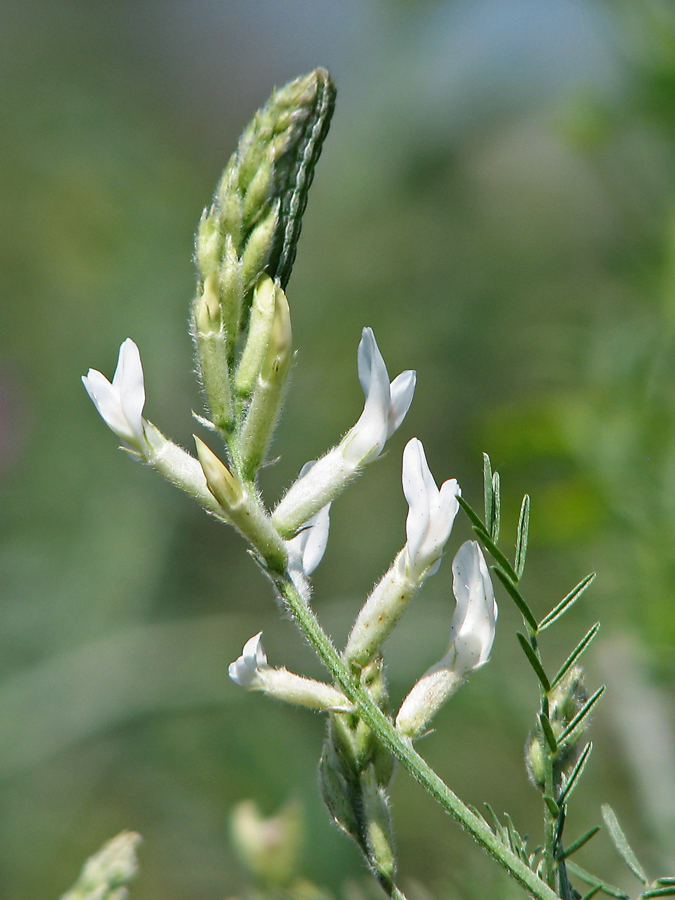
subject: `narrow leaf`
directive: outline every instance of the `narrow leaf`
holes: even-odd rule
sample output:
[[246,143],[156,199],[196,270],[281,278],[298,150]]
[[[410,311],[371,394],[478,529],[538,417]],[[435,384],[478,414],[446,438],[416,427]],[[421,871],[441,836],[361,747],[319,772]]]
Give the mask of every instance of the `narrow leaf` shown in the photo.
[[558,745],[548,717],[542,713],[539,716],[540,723],[546,740],[552,753],[557,753]]
[[495,560],[504,570],[514,583],[518,580],[512,566],[503,553],[499,550],[481,524],[481,526],[473,525],[474,530],[485,547]]
[[582,752],[558,798],[559,806],[567,802],[580,778],[593,747],[592,742],[589,742]]
[[656,884],[661,886],[664,885],[675,885],[675,876],[664,876],[666,877],[661,877],[656,880]]
[[493,519],[493,483],[492,470],[490,458],[487,453],[483,453],[484,494],[485,524],[488,533],[492,533]]
[[595,704],[605,691],[605,686],[602,686],[594,693],[570,722],[558,738],[558,743],[563,744],[568,737],[573,733],[578,726],[588,715]]
[[602,884],[598,884],[588,892],[584,896],[583,894],[582,900],[591,900],[591,898],[597,895],[603,888]]
[[539,631],[543,631],[551,625],[567,611],[585,591],[595,579],[595,573],[590,573],[548,614],[544,618],[539,625]]
[[457,498],[459,503],[474,527],[482,529],[487,534],[484,524],[478,515],[461,495]]
[[647,900],[647,898],[663,897],[668,896],[675,896],[675,885],[669,885],[671,886],[653,889],[645,892],[640,895],[640,900]]
[[599,824],[590,829],[566,848],[562,854],[558,855],[557,859],[562,860],[566,859],[576,852],[592,838],[597,834],[600,829]]
[[592,875],[571,860],[566,862],[567,871],[573,874],[583,882],[594,887],[599,887],[602,892],[619,900],[630,900],[629,895],[617,888]]
[[550,684],[548,679],[539,660],[528,639],[521,633],[517,631],[517,637],[526,656],[546,693],[550,692]]
[[537,627],[536,619],[529,606],[518,590],[511,579],[499,567],[493,566],[492,569],[514,601],[525,621],[532,633],[536,633]]
[[499,536],[501,515],[500,484],[500,478],[499,473],[495,472],[492,477],[492,525],[490,531],[492,540],[496,542]]
[[519,581],[522,577],[525,565],[528,542],[530,511],[530,497],[526,494],[523,498],[521,506],[518,524],[515,557],[515,563],[514,567]]
[[544,795],[544,800],[547,807],[553,816],[557,818],[560,812],[560,810],[556,802],[552,797],[548,795]]
[[612,840],[617,850],[628,866],[642,883],[648,885],[648,879],[632,848],[631,848],[614,812],[608,804],[604,804],[601,808],[603,818]]
[[552,682],[553,689],[560,683],[567,673],[586,649],[595,637],[598,632],[601,624],[598,622],[591,628],[580,642],[575,649],[562,666]]

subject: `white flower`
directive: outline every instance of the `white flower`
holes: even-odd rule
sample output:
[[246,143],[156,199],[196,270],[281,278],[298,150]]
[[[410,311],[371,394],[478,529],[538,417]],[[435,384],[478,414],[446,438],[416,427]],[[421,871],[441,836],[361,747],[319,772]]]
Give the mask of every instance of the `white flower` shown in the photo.
[[428,467],[422,443],[414,437],[404,448],[402,476],[403,489],[409,508],[406,524],[408,566],[411,577],[417,581],[425,571],[427,575],[435,574],[440,564],[440,558],[451,531],[459,508],[458,497],[461,493],[457,481],[453,479],[444,482],[439,490]]
[[229,668],[229,677],[241,686],[249,690],[260,690],[283,701],[323,711],[351,712],[354,708],[342,692],[333,686],[297,675],[282,668],[269,667],[261,639],[262,631],[248,641],[243,648],[242,654]]
[[488,568],[478,543],[474,541],[469,541],[461,546],[453,562],[453,590],[457,603],[451,624],[449,650],[444,658],[458,674],[463,675],[483,665],[488,661],[494,639],[498,612]]
[[262,631],[247,641],[239,658],[229,666],[229,677],[239,685],[249,690],[262,687],[259,670],[263,668],[269,668],[265,651],[261,641]]
[[143,371],[138,348],[131,339],[126,339],[120,347],[118,362],[112,383],[99,371],[90,368],[86,376],[82,376],[83,384],[101,416],[113,432],[126,444],[145,455],[147,446],[142,415],[145,399]]
[[364,328],[358,350],[358,375],[365,397],[365,405],[361,416],[343,442],[345,459],[360,465],[373,460],[381,453],[386,441],[400,426],[412,402],[416,380],[416,373],[410,370],[404,371],[390,383],[387,369],[371,328]]
[[294,536],[302,525],[337,496],[358,474],[361,468],[379,456],[387,440],[401,424],[411,404],[417,375],[414,371],[404,371],[390,384],[387,369],[371,329],[365,327],[358,349],[358,366],[359,378],[366,398],[362,415],[342,440],[309,468],[304,467],[298,478],[278,504],[273,515],[274,525],[285,538]]
[[414,686],[403,702],[396,719],[396,727],[405,737],[416,738],[423,734],[432,718],[462,683],[468,673],[482,666],[488,661],[494,639],[498,612],[488,569],[478,543],[470,541],[462,545],[453,562],[453,590],[457,603],[451,624],[449,649],[443,658],[428,670]]
[[286,543],[289,558],[288,567],[292,570],[296,570],[305,576],[309,576],[314,571],[321,561],[325,552],[328,538],[330,521],[329,514],[331,504],[329,503],[315,515],[308,520],[297,535]]

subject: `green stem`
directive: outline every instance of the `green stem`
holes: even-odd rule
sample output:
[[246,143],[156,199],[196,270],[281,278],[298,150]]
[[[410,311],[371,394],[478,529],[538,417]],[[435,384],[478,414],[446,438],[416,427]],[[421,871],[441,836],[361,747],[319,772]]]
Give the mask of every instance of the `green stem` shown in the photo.
[[413,748],[411,744],[399,735],[390,719],[385,715],[349,672],[331,641],[322,628],[312,610],[298,594],[289,578],[269,572],[270,576],[278,589],[287,607],[333,677],[345,694],[356,706],[361,717],[374,732],[382,743],[447,812],[533,897],[539,900],[558,900],[557,895],[518,857],[501,843],[485,823],[462,802]]

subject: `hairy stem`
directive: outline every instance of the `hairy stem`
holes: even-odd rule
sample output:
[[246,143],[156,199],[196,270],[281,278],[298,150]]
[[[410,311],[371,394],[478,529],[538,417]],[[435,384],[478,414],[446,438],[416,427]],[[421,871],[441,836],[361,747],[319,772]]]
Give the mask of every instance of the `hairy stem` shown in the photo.
[[431,795],[530,895],[538,900],[558,900],[556,893],[549,887],[497,838],[484,822],[463,803],[414,749],[411,743],[400,736],[391,721],[378,707],[347,669],[334,645],[322,628],[312,610],[301,598],[288,577],[269,573],[286,606],[343,692],[355,705],[361,717],[375,733],[381,742]]

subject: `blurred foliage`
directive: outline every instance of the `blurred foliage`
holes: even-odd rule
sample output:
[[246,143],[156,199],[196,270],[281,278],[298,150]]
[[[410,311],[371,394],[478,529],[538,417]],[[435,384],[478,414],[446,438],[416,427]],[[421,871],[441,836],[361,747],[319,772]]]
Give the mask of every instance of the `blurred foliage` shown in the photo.
[[[72,884],[85,858],[123,827],[143,834],[142,875],[133,888],[133,900],[230,897],[244,892],[248,880],[230,845],[227,814],[244,797],[270,812],[294,796],[307,817],[303,876],[338,897],[360,897],[363,872],[356,852],[330,826],[315,789],[322,720],[242,693],[227,680],[226,668],[249,636],[264,627],[271,662],[316,676],[320,670],[288,622],[281,621],[239,539],[118,452],[78,381],[91,364],[111,375],[120,341],[131,335],[143,351],[150,416],[166,433],[188,446],[199,406],[185,322],[195,282],[191,262],[194,228],[241,129],[272,87],[316,65],[329,65],[339,87],[337,114],[313,187],[289,294],[299,358],[276,445],[281,460],[264,474],[264,489],[273,500],[306,460],[318,455],[356,420],[362,406],[354,359],[362,325],[372,325],[391,372],[417,367],[419,388],[410,415],[389,451],[333,509],[331,542],[315,580],[316,610],[341,642],[363,597],[404,541],[399,452],[411,434],[421,437],[438,480],[456,475],[474,506],[480,497],[480,450],[488,450],[503,476],[505,521],[514,521],[523,490],[534,497],[527,589],[545,611],[592,567],[600,576],[560,633],[560,660],[597,616],[605,641],[587,658],[589,687],[606,680],[610,689],[594,723],[596,750],[572,826],[580,833],[598,821],[600,802],[610,801],[642,856],[659,870],[675,864],[675,734],[669,701],[675,682],[675,335],[675,18],[669,3],[511,0],[396,2],[209,2],[185,5],[136,0],[113,4],[6,0],[1,16],[0,271],[0,585],[0,878],[3,894],[18,900],[57,896]],[[493,661],[458,694],[421,750],[464,800],[510,812],[520,833],[540,834],[536,794],[528,788],[522,757],[537,695],[512,634],[517,618],[504,597]],[[393,793],[403,880],[412,897],[521,896],[412,782],[399,774]],[[395,701],[444,649],[451,615],[449,573],[443,566],[390,641],[388,660]],[[581,863],[624,885],[620,864],[604,836],[581,853]]]

